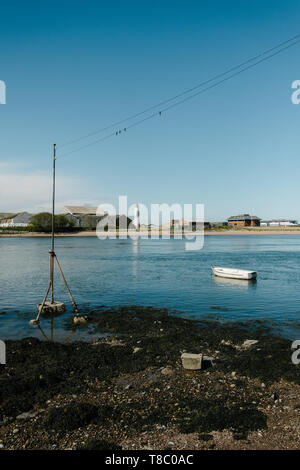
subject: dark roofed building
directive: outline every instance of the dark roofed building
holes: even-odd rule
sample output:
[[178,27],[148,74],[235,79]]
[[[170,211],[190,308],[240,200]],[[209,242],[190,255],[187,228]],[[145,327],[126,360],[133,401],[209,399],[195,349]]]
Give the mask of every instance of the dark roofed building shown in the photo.
[[107,213],[99,211],[97,207],[83,206],[65,206],[60,213],[66,217],[74,222],[76,227],[79,227],[95,229],[98,223]]
[[32,214],[29,213],[25,211],[13,214],[6,214],[0,221],[0,226],[5,227],[26,227],[29,225]]
[[248,214],[240,214],[242,215],[233,216],[228,218],[228,224],[232,226],[241,227],[259,227],[261,219],[255,216],[251,216]]
[[125,215],[109,215],[107,214],[99,221],[97,225],[97,229],[100,230],[108,231],[113,230],[113,231],[117,229],[120,230],[127,230],[132,221],[133,220]]

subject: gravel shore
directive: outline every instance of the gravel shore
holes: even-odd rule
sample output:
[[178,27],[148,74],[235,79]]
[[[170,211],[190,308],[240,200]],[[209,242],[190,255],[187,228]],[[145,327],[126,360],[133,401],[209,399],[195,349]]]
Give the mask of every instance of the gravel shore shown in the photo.
[[[134,306],[89,312],[89,322],[99,334],[99,339],[93,343],[77,342],[66,344],[42,341],[32,338],[7,342],[7,365],[0,365],[0,449],[121,449],[125,450],[150,449],[298,449],[300,436],[300,367],[291,362],[291,341],[273,335],[263,322],[248,324],[221,324],[217,322],[199,322],[171,314],[167,310]],[[197,371],[184,371],[180,359],[182,352],[204,353],[203,369]],[[70,318],[69,329],[75,328]]]

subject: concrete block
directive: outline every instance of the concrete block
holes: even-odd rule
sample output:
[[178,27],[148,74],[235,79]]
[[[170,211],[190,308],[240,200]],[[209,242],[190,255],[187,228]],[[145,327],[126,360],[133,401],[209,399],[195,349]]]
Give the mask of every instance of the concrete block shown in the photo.
[[[49,302],[45,302],[43,309],[41,313],[41,317],[45,318],[57,315],[59,315],[65,312],[66,308],[65,309],[65,304],[62,302],[52,302],[54,303]],[[39,308],[40,309],[42,304],[39,304],[37,307],[39,312]]]
[[200,370],[202,367],[202,363],[203,355],[201,354],[183,353],[181,356],[182,364],[184,369],[195,370]]

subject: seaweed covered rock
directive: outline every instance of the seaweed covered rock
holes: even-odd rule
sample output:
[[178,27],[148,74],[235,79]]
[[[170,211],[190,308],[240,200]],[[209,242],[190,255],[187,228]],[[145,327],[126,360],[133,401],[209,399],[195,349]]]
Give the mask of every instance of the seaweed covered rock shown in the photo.
[[44,428],[53,430],[60,433],[64,433],[68,431],[94,423],[100,422],[104,423],[112,415],[112,409],[106,406],[100,407],[100,408],[89,403],[72,403],[66,406],[57,408],[50,408],[44,418],[43,423]]

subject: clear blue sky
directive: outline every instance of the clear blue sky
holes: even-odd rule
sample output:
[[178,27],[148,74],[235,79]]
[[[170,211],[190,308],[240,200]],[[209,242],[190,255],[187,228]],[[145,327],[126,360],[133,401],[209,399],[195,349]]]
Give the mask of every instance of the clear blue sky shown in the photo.
[[[2,2],[1,9],[0,55],[0,79],[7,83],[7,105],[0,105],[0,211],[17,210],[38,210],[50,207],[51,144],[61,143],[93,131],[178,93],[300,32],[300,3],[296,0],[280,0],[152,1],[40,1]],[[118,136],[57,161],[58,184],[57,195],[58,207],[66,203],[93,204],[116,201],[117,196],[126,194],[130,203],[205,203],[206,219],[221,220],[244,211],[264,218],[287,217],[300,219],[299,192],[300,161],[299,152],[300,107],[291,103],[291,83],[300,78],[299,58],[300,44],[293,48],[183,105]]]

